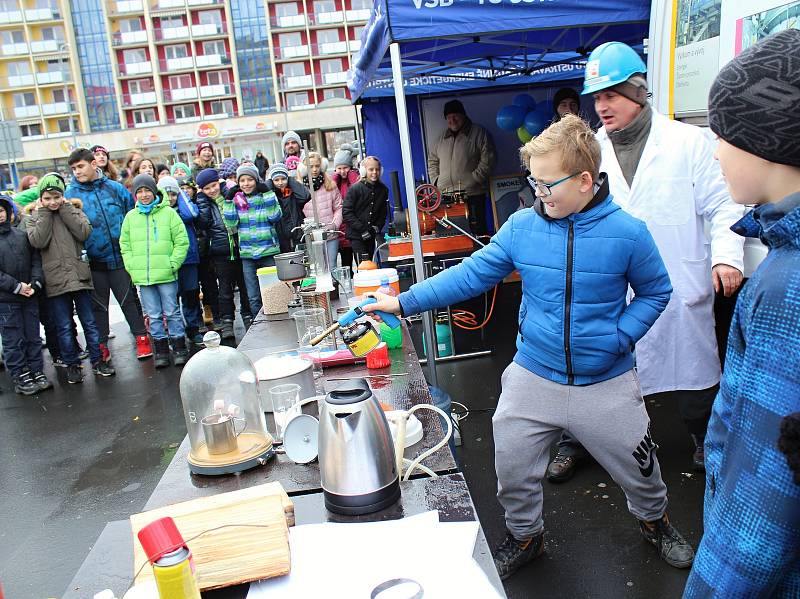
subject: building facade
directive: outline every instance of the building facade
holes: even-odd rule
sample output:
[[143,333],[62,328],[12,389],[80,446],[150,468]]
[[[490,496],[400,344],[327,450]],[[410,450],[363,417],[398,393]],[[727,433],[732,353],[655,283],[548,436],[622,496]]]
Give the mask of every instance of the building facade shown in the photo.
[[280,138],[287,129],[299,130],[310,146],[332,156],[339,144],[354,138],[356,111],[347,101],[346,74],[360,47],[360,34],[370,14],[371,0],[72,0],[0,0],[0,118],[18,122],[26,155],[18,160],[21,170],[46,170],[60,164],[72,148],[100,143],[119,155],[132,148],[185,160],[200,139],[215,140],[220,158],[263,151],[271,161],[281,155]]

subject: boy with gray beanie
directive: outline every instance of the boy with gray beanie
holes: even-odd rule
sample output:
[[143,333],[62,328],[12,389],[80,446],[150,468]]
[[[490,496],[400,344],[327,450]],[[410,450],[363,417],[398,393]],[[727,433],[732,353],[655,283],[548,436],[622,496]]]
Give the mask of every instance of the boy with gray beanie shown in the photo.
[[729,336],[725,370],[712,412],[705,441],[706,479],[703,538],[683,596],[687,599],[711,597],[797,597],[800,590],[800,489],[786,458],[778,449],[782,419],[800,409],[800,162],[800,31],[791,29],[769,36],[740,54],[720,71],[711,89],[709,99],[709,125],[720,140],[716,155],[734,202],[757,205],[731,228],[734,232],[747,237],[758,237],[769,247],[769,253],[745,285],[738,298]]
[[289,171],[289,175],[294,179],[299,163],[305,160],[305,152],[302,148],[302,141],[300,135],[294,131],[289,131],[282,137],[282,145],[284,149],[284,154],[283,163]]

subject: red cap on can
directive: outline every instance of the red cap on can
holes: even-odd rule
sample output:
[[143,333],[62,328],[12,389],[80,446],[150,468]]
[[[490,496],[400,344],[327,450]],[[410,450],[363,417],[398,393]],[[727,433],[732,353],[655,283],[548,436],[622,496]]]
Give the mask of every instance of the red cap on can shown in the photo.
[[184,546],[185,542],[172,517],[164,517],[152,522],[140,530],[137,535],[142,546],[151,564],[154,563],[164,555]]

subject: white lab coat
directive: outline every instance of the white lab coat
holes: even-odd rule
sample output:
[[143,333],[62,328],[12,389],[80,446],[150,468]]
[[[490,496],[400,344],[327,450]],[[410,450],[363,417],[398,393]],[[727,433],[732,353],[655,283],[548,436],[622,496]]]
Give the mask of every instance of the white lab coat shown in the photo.
[[[718,163],[714,160],[712,143],[699,128],[668,119],[654,110],[650,132],[631,186],[625,181],[610,140],[604,128],[596,134],[602,150],[601,170],[607,173],[614,201],[633,216],[645,221],[661,253],[673,286],[673,293],[667,307],[651,329],[636,345],[636,361],[643,394],[677,390],[696,390],[711,387],[720,381],[720,365],[714,328],[712,266],[722,263],[743,270],[743,238],[730,231],[730,226],[743,216],[745,209],[730,199]],[[704,219],[710,223],[710,241],[704,230]]]

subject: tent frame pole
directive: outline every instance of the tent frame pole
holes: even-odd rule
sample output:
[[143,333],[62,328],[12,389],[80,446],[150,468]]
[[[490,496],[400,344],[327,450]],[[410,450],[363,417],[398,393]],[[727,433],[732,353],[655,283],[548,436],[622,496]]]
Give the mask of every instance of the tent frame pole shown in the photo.
[[[417,282],[421,282],[426,278],[420,233],[417,206],[415,198],[415,188],[409,126],[408,122],[400,48],[398,42],[392,42],[390,47],[394,92],[398,121],[398,125],[407,201],[409,215],[415,274]],[[435,334],[434,316],[430,310],[423,314],[423,323],[427,354],[432,355],[434,359],[428,359],[429,383],[437,387],[436,360],[438,349]]]

